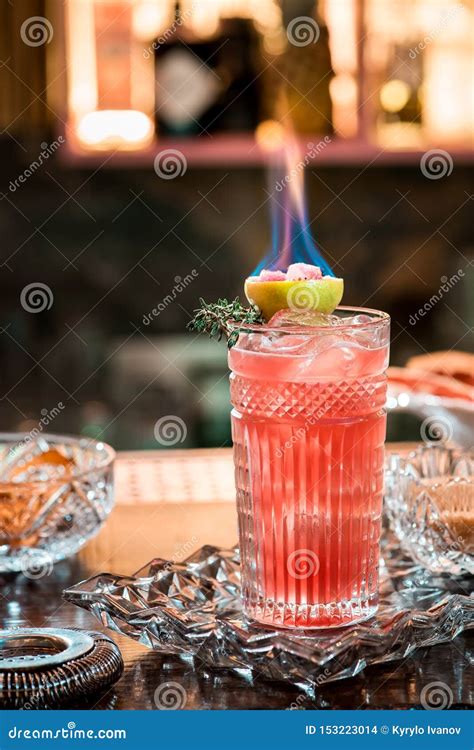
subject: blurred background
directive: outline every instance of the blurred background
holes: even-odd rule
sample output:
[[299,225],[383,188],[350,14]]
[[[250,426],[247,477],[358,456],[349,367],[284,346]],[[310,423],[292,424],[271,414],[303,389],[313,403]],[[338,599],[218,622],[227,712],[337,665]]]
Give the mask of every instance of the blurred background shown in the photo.
[[[0,25],[1,317],[0,417],[3,430],[40,429],[97,436],[119,448],[161,448],[155,437],[155,422],[167,414],[177,415],[187,427],[181,447],[230,445],[229,404],[225,347],[185,331],[200,296],[209,299],[242,295],[243,282],[271,247],[269,164],[291,128],[301,148],[310,229],[321,252],[346,285],[345,302],[385,309],[393,318],[392,364],[437,349],[472,350],[473,316],[472,165],[474,3],[470,0],[91,0],[3,0]],[[417,424],[405,417],[389,422],[390,439],[419,437]]]

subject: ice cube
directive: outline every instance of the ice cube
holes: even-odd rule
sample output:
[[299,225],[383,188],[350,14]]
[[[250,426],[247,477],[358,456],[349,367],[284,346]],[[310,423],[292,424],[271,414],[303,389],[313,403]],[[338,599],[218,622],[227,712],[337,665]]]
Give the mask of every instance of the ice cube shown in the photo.
[[281,355],[289,355],[298,356],[306,353],[306,347],[308,343],[308,337],[299,335],[287,334],[272,334],[274,335],[262,337],[260,352],[271,353]]
[[352,346],[351,342],[346,340],[336,333],[326,332],[322,334],[315,334],[314,336],[306,337],[306,344],[304,353],[313,357],[318,356],[331,350],[343,350],[343,359],[350,363],[353,359]]
[[341,325],[341,319],[338,315],[326,314],[316,311],[302,311],[286,309],[278,311],[269,322],[269,326],[276,327],[311,326],[316,327],[337,325]]
[[340,321],[346,325],[357,325],[357,326],[370,324],[373,320],[373,318],[366,314],[357,314],[359,315],[349,316],[342,319]]
[[345,327],[341,329],[341,333],[347,341],[357,344],[365,348],[371,349],[381,347],[387,343],[386,339],[387,333],[385,328],[380,326],[374,325],[376,319],[369,315],[362,313],[361,314],[340,318],[340,323]]
[[[263,340],[267,339],[267,337],[260,333],[252,333],[240,332],[236,347],[240,349],[247,351],[253,351],[258,352],[261,348]],[[270,340],[268,339],[268,344],[270,344]]]
[[360,314],[343,320],[347,328],[344,328],[344,336],[347,340],[369,349],[381,346],[381,342],[379,340],[381,331],[380,327],[368,324],[373,323],[374,319],[367,315]]

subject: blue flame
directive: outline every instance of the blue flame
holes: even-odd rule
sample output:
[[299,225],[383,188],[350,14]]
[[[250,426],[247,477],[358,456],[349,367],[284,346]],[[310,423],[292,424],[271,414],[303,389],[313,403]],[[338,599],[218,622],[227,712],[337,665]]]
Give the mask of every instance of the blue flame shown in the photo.
[[[304,191],[303,172],[299,182],[290,188],[290,183],[284,179],[274,180],[276,170],[272,169],[270,175],[272,184],[270,201],[271,217],[271,249],[253,271],[251,275],[257,275],[264,269],[286,271],[290,263],[301,262],[315,265],[320,267],[324,275],[335,276],[334,272],[317,247],[310,230]],[[278,171],[282,171],[281,165]]]

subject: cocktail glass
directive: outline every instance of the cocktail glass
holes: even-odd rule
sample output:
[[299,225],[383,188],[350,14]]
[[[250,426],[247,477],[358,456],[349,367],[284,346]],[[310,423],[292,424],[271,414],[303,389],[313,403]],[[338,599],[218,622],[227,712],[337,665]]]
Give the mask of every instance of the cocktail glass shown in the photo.
[[248,618],[272,627],[299,628],[322,628],[342,626],[369,618],[377,610],[385,428],[386,374],[389,352],[389,315],[375,310],[343,307],[336,310],[330,324],[281,327],[239,325],[239,342],[229,351],[233,442],[240,545],[243,607]]

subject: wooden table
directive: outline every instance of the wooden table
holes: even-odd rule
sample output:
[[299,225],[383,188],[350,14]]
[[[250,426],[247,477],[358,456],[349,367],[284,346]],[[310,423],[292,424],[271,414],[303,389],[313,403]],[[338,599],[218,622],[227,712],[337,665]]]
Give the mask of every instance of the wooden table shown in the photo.
[[[237,535],[230,451],[176,451],[136,454],[120,454],[116,470],[117,504],[101,533],[74,558],[56,565],[50,575],[35,581],[18,574],[0,575],[0,620],[2,627],[56,626],[101,629],[94,617],[85,611],[62,601],[60,592],[70,585],[100,572],[131,574],[155,556],[171,558],[187,554],[206,543],[227,547],[236,543]],[[454,699],[453,708],[472,705],[474,689],[472,668],[474,637],[471,633],[458,637],[451,643],[421,650],[403,661],[369,668],[359,677],[321,686],[315,701],[284,684],[257,679],[252,686],[233,674],[196,671],[176,658],[161,656],[126,638],[112,634],[122,651],[125,664],[124,676],[109,693],[90,705],[97,708],[136,709],[155,709],[154,692],[162,682],[174,681],[183,686],[187,695],[186,709],[236,709],[339,708],[343,709],[420,707],[420,694],[424,685],[441,680],[452,689]]]

